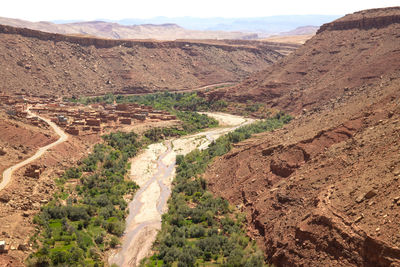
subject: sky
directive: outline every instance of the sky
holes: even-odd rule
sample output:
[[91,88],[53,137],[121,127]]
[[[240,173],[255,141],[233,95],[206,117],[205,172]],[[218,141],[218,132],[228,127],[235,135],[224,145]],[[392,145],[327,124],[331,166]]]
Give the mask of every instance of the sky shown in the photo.
[[100,0],[2,0],[2,4],[0,10],[0,17],[16,18],[33,21],[76,20],[89,20],[102,19],[117,20],[129,18],[150,18],[158,16],[175,17],[191,16],[192,17],[224,17],[228,18],[247,17],[261,17],[279,15],[305,15],[312,14],[335,15],[343,15],[364,9],[393,6],[400,6],[400,0],[336,0],[332,1],[314,0],[206,0]]

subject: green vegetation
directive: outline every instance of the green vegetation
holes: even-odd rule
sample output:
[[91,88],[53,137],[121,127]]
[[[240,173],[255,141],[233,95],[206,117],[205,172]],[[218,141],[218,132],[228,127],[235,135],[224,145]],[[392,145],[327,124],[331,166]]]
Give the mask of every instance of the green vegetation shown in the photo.
[[109,93],[107,94],[102,96],[92,97],[83,97],[77,98],[74,96],[70,98],[66,98],[66,97],[62,100],[76,103],[81,103],[86,105],[91,104],[98,103],[102,103],[113,104],[115,100],[115,95],[111,93]]
[[[152,106],[154,109],[161,110],[165,110],[177,116],[178,119],[182,121],[182,127],[158,128],[148,130],[144,135],[154,142],[166,137],[180,136],[196,132],[202,129],[215,127],[218,126],[218,121],[206,115],[197,113],[196,111],[204,111],[217,108],[218,107],[222,108],[226,103],[222,101],[212,102],[207,102],[204,98],[198,97],[196,93],[170,93],[166,92],[162,93],[138,96],[123,96],[119,95],[115,97],[116,103],[135,103],[148,106]],[[109,95],[104,97],[108,99]]]
[[290,116],[279,113],[275,117],[242,127],[226,135],[219,138],[203,151],[195,150],[185,156],[178,155],[176,159],[177,168],[172,195],[168,203],[168,213],[164,214],[162,229],[157,238],[155,245],[156,254],[149,258],[143,260],[142,265],[147,266],[193,266],[205,264],[209,266],[264,266],[263,256],[254,243],[249,241],[243,228],[244,220],[243,216],[230,207],[227,201],[213,196],[206,188],[206,181],[200,176],[215,156],[219,156],[228,152],[231,148],[232,143],[236,143],[250,137],[252,134],[275,129],[290,121]]
[[206,99],[197,95],[197,93],[173,93],[165,92],[161,93],[147,95],[135,96],[117,96],[116,99],[117,103],[137,103],[154,107],[156,109],[171,111],[177,110],[194,111],[220,111],[227,107],[228,104],[224,100],[210,101]]
[[204,128],[214,127],[219,124],[215,119],[195,112],[185,112],[177,111],[177,115],[184,122],[181,128],[154,128],[146,131],[140,141],[137,135],[133,132],[129,133],[118,132],[103,136],[104,144],[95,145],[92,153],[78,163],[78,167],[69,168],[56,181],[59,187],[54,199],[42,208],[40,214],[33,219],[41,230],[35,241],[38,251],[32,254],[27,261],[28,266],[55,266],[59,265],[78,266],[102,266],[101,259],[101,253],[106,249],[115,247],[119,242],[118,237],[124,233],[127,204],[123,197],[127,194],[132,194],[139,188],[134,182],[125,180],[128,164],[128,159],[136,155],[140,148],[148,144],[170,136],[179,136],[194,132]]
[[208,115],[201,114],[194,112],[181,112],[177,112],[177,117],[183,122],[181,127],[172,127],[156,128],[152,128],[148,130],[144,133],[144,136],[149,139],[150,142],[156,142],[160,140],[165,138],[172,137],[181,136],[196,132],[202,129],[215,127],[218,126],[218,121],[213,118],[206,116]]
[[159,128],[148,130],[144,135],[154,142],[167,137],[180,136],[196,132],[202,129],[215,127],[218,126],[218,121],[206,115],[197,113],[196,111],[220,110],[227,106],[227,103],[223,101],[207,101],[203,98],[199,97],[196,93],[166,93],[161,93],[138,96],[127,96],[119,95],[115,96],[111,94],[95,97],[83,97],[78,99],[74,98],[66,99],[72,102],[77,102],[85,104],[98,103],[107,103],[111,104],[115,102],[120,103],[135,103],[152,107],[157,110],[165,110],[177,116],[176,117],[183,122],[181,127]]
[[259,111],[259,110],[262,106],[262,104],[258,103],[252,103],[251,101],[247,101],[247,104],[245,108],[245,111],[250,112],[255,112]]
[[[103,136],[104,142],[94,146],[93,152],[74,167],[67,170],[56,180],[59,190],[48,204],[42,207],[40,213],[33,219],[38,226],[38,232],[32,239],[35,245],[36,252],[31,254],[27,260],[27,266],[103,266],[102,257],[104,251],[119,245],[119,238],[124,232],[127,203],[123,197],[129,194],[134,194],[138,187],[135,183],[125,179],[128,167],[128,159],[136,155],[143,146],[167,137],[183,135],[218,125],[217,121],[195,111],[222,110],[228,105],[222,101],[209,102],[193,93],[161,93],[152,95],[136,96],[115,96],[111,94],[102,97],[75,99],[70,101],[86,103],[96,103],[100,102],[115,103],[133,102],[152,106],[156,109],[166,110],[178,117],[184,123],[179,127],[149,129],[140,139],[134,132],[126,133],[118,132]],[[275,129],[290,121],[291,117],[278,112],[276,116],[238,129],[233,132],[219,138],[204,151],[196,150],[185,156],[177,156],[177,173],[167,215],[163,215],[163,225],[155,245],[156,255],[144,260],[142,265],[151,266],[193,266],[200,264],[230,266],[264,266],[263,256],[254,243],[249,241],[243,228],[244,220],[243,216],[235,211],[226,201],[215,197],[206,189],[206,182],[200,176],[214,157],[227,153],[233,144],[249,138],[252,134]],[[259,110],[260,105],[253,105],[248,111]]]
[[204,98],[198,97],[196,93],[170,93],[166,92],[162,93],[138,96],[123,96],[119,95],[114,99],[119,103],[137,103],[142,105],[151,106],[155,109],[161,110],[165,110],[177,116],[177,118],[183,122],[181,129],[176,127],[159,129],[152,129],[146,132],[145,136],[150,138],[151,141],[156,141],[163,137],[179,136],[199,131],[201,129],[209,128],[218,126],[218,121],[203,114],[200,114],[195,111],[204,111],[217,108],[218,107],[223,108],[226,103],[221,101],[213,102],[207,102]]
[[111,104],[115,101],[118,103],[136,103],[149,106],[159,110],[166,110],[173,113],[175,110],[188,111],[221,111],[228,106],[227,102],[221,100],[213,101],[209,101],[206,99],[198,96],[197,93],[173,93],[165,92],[161,93],[142,95],[135,95],[131,96],[127,95],[118,95],[108,94],[103,96],[74,98],[65,99],[71,102],[87,104],[98,103],[106,103]]
[[111,104],[115,102],[118,103],[136,103],[151,106],[156,109],[162,110],[166,110],[175,115],[177,111],[222,111],[248,117],[251,114],[258,118],[264,119],[270,117],[271,114],[276,112],[276,111],[269,109],[265,104],[248,100],[246,103],[231,102],[227,102],[223,100],[211,100],[211,101],[199,96],[196,92],[178,93],[162,92],[164,93],[159,93],[143,95],[118,95],[108,94],[103,96],[93,97],[87,97],[64,99],[73,102],[77,102],[85,104],[98,103],[106,103]]
[[39,226],[40,232],[35,241],[38,251],[32,254],[27,261],[27,266],[103,266],[101,252],[111,247],[115,247],[119,242],[118,237],[123,234],[125,227],[124,223],[127,212],[127,203],[123,197],[128,194],[133,194],[139,187],[133,182],[125,179],[129,158],[134,156],[143,144],[138,140],[138,136],[134,132],[128,133],[118,132],[103,136],[104,144],[95,145],[93,152],[79,163],[78,167],[67,169],[57,181],[60,189],[51,202],[41,208],[41,212],[34,218],[34,222]]

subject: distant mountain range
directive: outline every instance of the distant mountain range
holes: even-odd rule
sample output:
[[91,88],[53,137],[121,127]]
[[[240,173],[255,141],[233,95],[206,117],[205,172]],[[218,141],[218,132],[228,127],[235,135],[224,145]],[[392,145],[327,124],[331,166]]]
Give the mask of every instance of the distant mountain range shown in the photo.
[[259,39],[258,35],[254,33],[231,32],[219,31],[210,31],[188,30],[183,28],[176,24],[171,23],[159,24],[123,25],[113,22],[96,21],[84,22],[77,22],[61,24],[57,24],[50,22],[33,22],[16,19],[4,18],[0,18],[0,24],[54,33],[73,35],[92,36],[116,39],[150,39],[165,40],[188,39]]
[[[68,21],[40,22],[32,22],[18,19],[6,18],[0,18],[0,24],[37,30],[46,32],[75,35],[94,36],[105,38],[120,39],[152,39],[165,40],[188,39],[260,39],[268,37],[272,35],[299,35],[314,34],[319,26],[338,17],[339,16],[313,15],[306,16],[280,16],[257,18],[202,18],[184,17],[176,18],[158,17],[150,19],[127,19],[116,21],[105,20],[101,21],[78,22]],[[310,26],[303,27],[306,25],[316,25]]]
[[123,25],[156,24],[172,23],[177,24],[186,29],[196,30],[229,31],[251,32],[267,34],[276,34],[293,30],[299,27],[308,25],[317,26],[330,22],[342,16],[343,15],[283,15],[281,16],[274,16],[250,18],[206,18],[184,17],[169,18],[167,17],[158,17],[146,19],[126,19],[115,21],[105,20],[103,21],[116,22]]

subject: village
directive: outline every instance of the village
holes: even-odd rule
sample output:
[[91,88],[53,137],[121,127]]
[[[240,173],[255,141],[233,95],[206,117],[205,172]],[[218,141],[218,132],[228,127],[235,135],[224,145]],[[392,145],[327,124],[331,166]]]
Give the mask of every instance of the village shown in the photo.
[[[132,103],[121,104],[117,103],[109,104],[104,103],[85,105],[81,103],[77,103],[65,101],[60,97],[40,96],[25,94],[18,94],[10,95],[0,92],[0,111],[4,112],[14,120],[20,121],[26,124],[43,129],[49,129],[50,125],[46,122],[35,115],[48,119],[58,125],[63,131],[71,136],[76,141],[79,139],[78,143],[93,142],[89,140],[97,140],[100,135],[106,134],[117,131],[129,131],[154,127],[171,123],[174,124],[178,122],[176,116],[165,111],[155,110],[151,107]],[[41,163],[28,164],[22,174],[25,181],[32,179],[36,181],[41,177],[43,172],[48,168],[47,164]],[[27,241],[20,243],[10,242],[7,238],[4,240],[0,240],[0,254],[6,253],[10,250],[19,250],[23,251],[29,248]]]
[[28,119],[29,123],[35,126],[42,126],[47,123],[35,117],[28,117],[28,109],[32,112],[48,118],[62,128],[67,133],[72,135],[100,134],[104,133],[104,129],[116,129],[128,125],[142,124],[147,122],[176,120],[176,116],[166,111],[156,110],[149,106],[140,105],[135,103],[113,104],[108,104],[104,103],[87,105],[65,101],[61,98],[57,98],[45,96],[35,96],[27,94],[16,94],[12,96],[0,92],[0,108],[6,111],[8,115]]

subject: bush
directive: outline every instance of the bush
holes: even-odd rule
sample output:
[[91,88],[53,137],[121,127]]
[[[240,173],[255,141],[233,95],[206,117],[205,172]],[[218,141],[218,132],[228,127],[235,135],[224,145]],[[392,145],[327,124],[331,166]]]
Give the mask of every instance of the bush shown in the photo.
[[67,262],[70,256],[68,252],[60,250],[53,250],[50,254],[50,258],[52,262],[53,265],[58,265]]
[[104,240],[104,236],[101,234],[99,234],[95,239],[95,243],[98,244],[102,244]]
[[113,236],[111,236],[110,243],[109,242],[110,246],[110,247],[115,248],[116,246],[120,244],[119,239],[117,237]]
[[64,174],[64,178],[69,179],[76,179],[80,178],[82,173],[81,172],[79,168],[70,168],[66,170]]
[[[33,220],[42,227],[43,247],[31,256],[31,263],[38,263],[43,257],[48,255],[52,265],[79,266],[86,266],[86,261],[93,262],[98,266],[100,257],[95,253],[87,253],[87,251],[99,251],[104,248],[104,239],[109,240],[111,246],[115,246],[119,243],[117,236],[122,236],[124,229],[125,211],[127,204],[123,197],[128,193],[133,193],[138,187],[135,183],[124,179],[128,165],[128,159],[136,153],[142,146],[135,133],[118,133],[102,136],[106,143],[95,146],[92,154],[80,162],[78,167],[67,169],[60,181],[60,186],[65,180],[73,178],[79,179],[79,185],[70,190],[76,195],[68,198],[66,203],[57,198],[42,208],[40,214]],[[82,174],[82,170],[87,173]]]
[[124,232],[125,227],[125,223],[122,221],[112,221],[107,223],[106,228],[108,232],[117,236],[122,236],[122,235]]
[[224,266],[263,266],[263,258],[259,251],[249,246],[249,240],[246,236],[243,227],[244,220],[242,216],[233,216],[227,201],[216,197],[206,190],[206,182],[200,175],[206,170],[207,166],[216,156],[220,156],[228,152],[233,144],[249,138],[252,134],[275,129],[290,121],[290,117],[279,112],[275,117],[238,128],[231,133],[221,137],[209,145],[208,149],[201,151],[196,149],[185,156],[179,154],[176,158],[176,176],[174,180],[171,198],[168,203],[168,213],[164,215],[162,229],[157,239],[159,244],[154,248],[158,251],[157,258],[163,260],[164,264],[169,265],[173,263],[179,266],[192,266],[197,260],[202,258],[205,262],[222,257],[225,262]]

